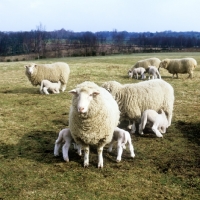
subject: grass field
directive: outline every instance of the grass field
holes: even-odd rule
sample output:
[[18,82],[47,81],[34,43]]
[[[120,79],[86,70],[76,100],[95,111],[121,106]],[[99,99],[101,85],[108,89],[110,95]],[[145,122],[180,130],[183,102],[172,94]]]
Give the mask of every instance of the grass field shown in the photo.
[[[70,58],[48,59],[31,62],[49,63],[60,61],[67,62],[72,70],[66,92],[55,95],[41,95],[38,87],[33,87],[24,74],[24,65],[28,62],[11,62],[0,63],[0,161],[0,199],[4,200],[21,199],[37,200],[42,199],[70,199],[91,200],[95,199],[118,200],[135,200],[140,199],[152,200],[156,199],[195,200],[200,199],[200,80],[200,53],[162,53],[152,54],[139,54],[93,57],[78,57]],[[193,79],[188,79],[186,74],[179,75],[179,79],[172,79],[170,74],[161,68],[162,78],[171,84],[175,91],[175,102],[172,123],[163,138],[156,138],[154,133],[146,133],[143,137],[136,134],[131,136],[135,150],[136,158],[130,159],[128,151],[124,151],[121,162],[116,164],[116,145],[111,153],[106,153],[107,145],[104,149],[104,169],[97,169],[97,156],[96,149],[91,148],[89,168],[83,168],[83,157],[79,157],[72,148],[69,153],[70,162],[64,162],[61,155],[55,159],[53,155],[54,143],[60,130],[68,126],[68,115],[72,97],[67,91],[73,89],[77,84],[87,80],[92,81],[100,85],[106,81],[115,80],[121,83],[134,83],[142,80],[128,79],[127,71],[136,61],[150,57],[167,58],[175,58],[192,57],[196,59],[199,65],[195,70]],[[126,123],[121,127],[126,129]]]

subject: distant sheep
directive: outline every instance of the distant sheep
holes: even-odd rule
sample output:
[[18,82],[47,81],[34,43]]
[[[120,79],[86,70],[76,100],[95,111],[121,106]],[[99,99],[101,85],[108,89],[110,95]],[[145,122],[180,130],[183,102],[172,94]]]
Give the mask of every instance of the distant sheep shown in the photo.
[[[64,142],[64,145],[62,147],[63,159],[67,162],[69,162],[69,158],[68,153],[71,143],[73,140],[72,135],[71,137],[70,129],[68,128],[64,128],[66,129],[62,129],[59,133],[58,137],[55,143],[54,150],[54,156],[59,156],[59,151],[61,147],[61,146]],[[75,149],[77,149],[77,153],[81,156],[82,155],[81,150],[81,145],[76,145],[75,143]]]
[[102,87],[103,87],[109,91],[115,99],[119,106],[120,112],[120,119],[121,121],[125,119],[133,121],[132,129],[131,131],[133,134],[136,130],[135,123],[140,121],[141,115],[144,111],[148,109],[152,109],[158,111],[162,109],[166,112],[168,120],[168,126],[172,125],[171,124],[173,110],[174,100],[174,90],[172,86],[168,83],[161,79],[155,79],[153,80],[145,81],[137,83],[121,85],[121,84],[115,81],[110,81],[103,83]]
[[40,89],[40,93],[43,94],[43,93],[45,94],[49,94],[48,90],[49,91],[53,93],[59,93],[60,87],[61,87],[61,83],[59,80],[57,83],[53,83],[47,80],[42,80]]
[[156,58],[147,58],[149,59],[140,60],[134,65],[133,66],[129,71],[133,71],[134,68],[142,67],[145,68],[146,72],[148,72],[148,67],[150,66],[154,66],[158,68],[159,68],[160,62],[161,62],[160,59]]
[[161,76],[158,70],[155,66],[149,66],[148,68],[149,80],[152,75],[152,79],[156,79],[157,78],[161,79]]
[[142,67],[137,67],[139,68],[134,68],[133,70],[129,70],[128,74],[131,79],[133,76],[137,79],[138,79],[138,75],[141,75],[141,79],[145,79],[145,74],[146,70]]
[[139,126],[139,132],[142,136],[143,135],[143,131],[145,127],[150,127],[154,133],[155,133],[157,137],[162,137],[164,136],[160,133],[166,133],[166,129],[168,128],[168,121],[166,116],[163,110],[161,108],[161,112],[160,114],[153,110],[149,110],[151,109],[144,111],[141,118],[141,122]]
[[177,78],[178,78],[178,73],[183,74],[187,73],[189,74],[188,78],[193,78],[193,71],[197,65],[197,61],[195,59],[191,58],[185,58],[181,59],[164,59],[160,64],[159,68],[163,68],[167,70],[168,70],[169,73],[173,74],[172,78],[174,78],[175,73]]
[[113,138],[109,145],[108,152],[111,152],[112,150],[113,144],[116,140],[117,142],[117,157],[116,161],[119,162],[121,161],[121,157],[123,152],[123,149],[126,149],[126,143],[128,143],[130,152],[130,156],[133,158],[135,157],[134,148],[132,144],[131,139],[129,132],[124,130],[117,127],[116,127],[114,131]]
[[48,80],[52,82],[56,82],[60,81],[61,83],[61,90],[64,91],[65,91],[69,76],[70,72],[70,68],[69,68],[68,64],[67,64],[63,62],[56,62],[58,63],[46,64],[38,64],[32,63],[25,65],[26,71],[25,69],[25,73],[32,85],[37,86],[37,85],[41,85],[42,80]]
[[69,118],[69,126],[72,136],[76,143],[81,145],[84,151],[84,167],[89,167],[89,145],[97,146],[98,158],[98,168],[103,168],[103,158],[102,154],[104,146],[109,143],[112,139],[113,133],[115,128],[118,124],[120,115],[119,108],[116,102],[108,91],[92,82],[86,81],[76,86],[76,88],[68,92],[73,94],[72,104],[70,109]]

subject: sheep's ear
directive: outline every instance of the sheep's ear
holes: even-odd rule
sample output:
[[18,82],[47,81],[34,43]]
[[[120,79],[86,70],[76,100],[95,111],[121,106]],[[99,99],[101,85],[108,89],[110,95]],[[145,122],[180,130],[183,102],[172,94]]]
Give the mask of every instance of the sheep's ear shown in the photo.
[[34,67],[37,68],[37,65],[35,63]]
[[28,68],[28,66],[26,65],[24,65],[24,68]]
[[71,90],[68,92],[74,95],[78,94],[76,93],[78,92],[74,89],[72,90]]
[[93,94],[93,96],[96,96],[100,94],[100,92],[96,91],[94,91]]

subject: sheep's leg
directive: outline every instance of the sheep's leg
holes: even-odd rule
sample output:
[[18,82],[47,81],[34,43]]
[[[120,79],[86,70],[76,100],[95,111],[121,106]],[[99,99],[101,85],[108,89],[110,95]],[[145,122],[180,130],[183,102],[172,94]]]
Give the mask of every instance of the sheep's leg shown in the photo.
[[152,127],[152,131],[156,134],[157,137],[163,137],[163,136],[159,131],[157,126],[153,125]]
[[61,91],[64,92],[66,89],[66,84],[63,84],[61,87]]
[[136,128],[135,121],[134,121],[131,128],[131,133],[135,133],[136,132]]
[[61,142],[59,142],[56,140],[54,148],[54,156],[59,156],[59,150],[61,146]]
[[84,146],[84,167],[88,167],[89,165],[89,146]]
[[114,140],[112,140],[109,145],[109,147],[107,151],[110,152],[112,152],[112,148],[114,143]]
[[82,149],[81,145],[77,144],[77,152],[80,157],[82,154],[81,148]]
[[188,78],[193,78],[193,72],[191,72],[193,71],[189,72],[189,74]]
[[168,127],[167,128],[171,125],[172,115],[173,114],[168,114],[168,118],[167,116],[168,122]]
[[49,94],[49,91],[48,93],[46,86],[45,88],[44,86],[43,91],[45,94]]
[[123,152],[122,143],[122,138],[120,138],[118,139],[117,150],[117,157],[116,161],[119,162],[121,161],[121,157]]
[[142,122],[139,126],[139,134],[141,135],[145,134],[143,133]]
[[102,154],[103,150],[103,146],[97,148],[98,154],[98,168],[103,168],[103,155]]
[[69,158],[68,153],[71,142],[71,140],[67,140],[63,146],[62,148],[63,158],[66,162],[69,162]]
[[128,142],[130,154],[133,159],[135,157],[134,148],[131,141],[131,138],[129,138]]

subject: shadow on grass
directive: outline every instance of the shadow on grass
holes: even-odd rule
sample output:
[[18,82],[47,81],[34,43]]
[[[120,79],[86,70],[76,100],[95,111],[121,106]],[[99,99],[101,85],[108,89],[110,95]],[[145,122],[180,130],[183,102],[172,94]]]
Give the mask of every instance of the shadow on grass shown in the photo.
[[40,94],[39,89],[40,88],[35,87],[31,88],[23,87],[19,87],[21,88],[9,89],[10,88],[2,90],[1,93],[7,94],[5,93],[21,94],[19,93],[26,94]]
[[200,122],[195,123],[180,121],[180,120],[176,122],[175,127],[180,130],[183,134],[183,136],[187,138],[190,142],[195,143],[199,146],[200,146]]

